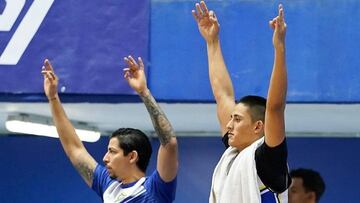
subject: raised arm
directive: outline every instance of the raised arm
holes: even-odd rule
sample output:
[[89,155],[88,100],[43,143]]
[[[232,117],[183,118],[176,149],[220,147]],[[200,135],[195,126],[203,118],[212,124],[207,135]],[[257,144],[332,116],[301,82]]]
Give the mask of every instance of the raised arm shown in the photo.
[[285,44],[286,24],[284,18],[284,11],[282,5],[279,5],[278,12],[278,16],[269,22],[270,27],[274,29],[273,37],[274,53],[274,63],[268,92],[267,103],[265,118],[265,143],[271,147],[279,146],[277,145],[281,144],[285,137],[285,128],[284,113],[286,104],[287,82],[287,76],[285,56]]
[[199,30],[201,34],[205,40],[207,44],[207,49],[209,70],[209,74],[212,90],[216,101],[217,107],[217,114],[220,124],[223,136],[227,131],[226,124],[228,123],[231,114],[235,106],[235,102],[234,93],[232,82],[230,77],[225,63],[223,57],[220,44],[219,35],[219,28],[220,26],[214,11],[209,11],[204,1],[199,2],[201,3],[195,3],[196,11],[192,9],[192,13],[198,25]]
[[147,87],[146,79],[144,71],[144,64],[139,56],[137,63],[131,56],[123,58],[129,67],[124,69],[124,76],[128,82],[131,87],[138,93],[146,107],[148,111],[152,121],[155,131],[158,136],[160,141],[160,145],[158,153],[157,164],[157,169],[162,179],[166,182],[172,181],[176,177],[178,168],[178,157],[177,142],[176,138],[175,133],[169,121],[164,113],[151,94],[151,93]]
[[42,69],[42,73],[44,76],[44,90],[49,102],[54,124],[55,124],[61,143],[66,154],[69,158],[73,165],[75,167],[90,188],[92,186],[93,178],[93,173],[97,163],[86,150],[83,144],[77,135],[74,128],[71,123],[67,117],[65,112],[63,108],[57,91],[58,83],[58,79],[54,72],[49,60],[45,59],[44,65]]

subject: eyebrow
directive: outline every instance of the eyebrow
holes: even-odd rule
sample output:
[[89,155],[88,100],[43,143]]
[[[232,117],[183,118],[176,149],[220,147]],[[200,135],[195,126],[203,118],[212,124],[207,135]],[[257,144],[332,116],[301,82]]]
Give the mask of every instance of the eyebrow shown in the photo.
[[230,116],[233,117],[242,118],[244,117],[238,114],[234,114]]
[[109,145],[108,150],[112,149],[110,150],[117,151],[117,149],[111,146],[110,147]]

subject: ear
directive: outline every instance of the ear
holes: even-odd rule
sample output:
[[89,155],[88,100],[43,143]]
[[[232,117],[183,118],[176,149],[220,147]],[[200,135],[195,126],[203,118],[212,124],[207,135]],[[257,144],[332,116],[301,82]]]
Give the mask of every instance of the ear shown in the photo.
[[137,151],[133,150],[133,151],[129,153],[129,159],[130,163],[136,163],[137,162],[139,157],[138,158],[138,154]]
[[315,192],[311,191],[310,191],[308,192],[307,193],[307,199],[311,201],[312,202],[316,202],[316,196]]
[[254,130],[256,134],[262,134],[262,133],[264,129],[264,123],[260,120],[259,120],[255,122]]

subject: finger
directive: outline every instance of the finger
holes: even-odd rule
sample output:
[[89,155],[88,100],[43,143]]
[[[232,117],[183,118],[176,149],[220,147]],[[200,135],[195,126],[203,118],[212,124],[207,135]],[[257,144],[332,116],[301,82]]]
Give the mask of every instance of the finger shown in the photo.
[[197,15],[201,17],[200,18],[203,16],[203,12],[201,8],[199,3],[196,3],[195,6],[197,11]]
[[273,20],[269,21],[269,24],[270,28],[274,29],[275,27],[275,22],[276,21]]
[[196,21],[198,22],[200,19],[200,18],[196,12],[194,11],[196,10],[192,10],[192,14]]
[[49,72],[51,71],[48,71],[44,70],[40,72],[44,75],[48,73]]
[[275,21],[275,25],[274,23],[275,29],[281,28],[279,27],[282,26],[283,22],[282,23],[279,16],[277,16],[274,21]]
[[138,57],[138,59],[139,65],[141,70],[144,70],[144,64],[141,57]]
[[278,12],[278,16],[283,17],[283,8],[282,4],[279,4],[278,8],[279,14]]
[[129,71],[124,71],[124,78],[128,78],[129,76]]
[[134,65],[131,60],[127,57],[124,57],[124,61],[125,61],[131,69],[132,65],[133,67]]
[[137,65],[137,63],[131,55],[129,55],[128,58],[131,62],[132,63],[136,65]]
[[282,23],[284,20],[284,10],[282,5],[280,3],[279,8],[279,15],[278,13],[279,18],[279,22]]
[[126,71],[124,74],[124,78],[129,82],[131,78],[131,75],[129,71]]
[[[43,76],[45,81],[46,77],[46,71],[44,70],[42,70],[41,73]],[[44,66],[43,68],[45,68]]]
[[210,21],[215,24],[218,24],[217,19],[217,18],[214,11],[212,10],[210,10],[209,13]]
[[45,76],[47,80],[48,79],[50,82],[51,83],[53,83],[53,79],[51,75],[50,76],[50,72],[46,72]]
[[[52,74],[50,73],[54,74],[52,71],[44,69],[46,68],[44,66],[41,72],[44,76],[47,74]],[[51,76],[51,78],[52,78],[52,77]]]
[[132,75],[136,73],[136,70],[132,70],[131,68],[124,68],[123,70],[124,74],[126,72],[128,72]]
[[131,55],[129,55],[128,58],[133,65],[129,67],[131,68],[129,69],[132,69],[134,71],[138,69],[138,64],[137,63]]
[[42,66],[41,73],[44,75],[46,73],[45,66]]
[[53,70],[53,68],[49,60],[47,59],[45,59],[44,64],[46,70],[54,71]]
[[274,18],[273,17],[272,24],[273,28],[275,28],[277,24],[277,20],[278,16]]
[[205,16],[208,16],[209,14],[208,8],[207,7],[204,1],[201,1],[200,3],[200,7],[203,12],[204,17]]
[[53,72],[49,72],[50,77],[51,75],[52,80],[56,80],[56,76]]

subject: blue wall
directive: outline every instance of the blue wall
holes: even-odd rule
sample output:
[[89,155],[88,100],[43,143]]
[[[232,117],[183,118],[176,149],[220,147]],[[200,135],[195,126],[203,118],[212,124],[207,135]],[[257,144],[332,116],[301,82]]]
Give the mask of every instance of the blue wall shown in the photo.
[[[49,58],[53,64],[56,72],[59,77],[59,87],[64,87],[62,92],[72,94],[135,94],[122,77],[124,65],[123,57],[131,54],[135,56],[142,56],[143,60],[147,63],[149,52],[150,0],[115,1],[109,0],[94,0],[90,1],[84,0],[73,1],[69,0],[46,0],[53,1],[46,15],[42,20],[39,29],[36,29],[33,37],[27,46],[19,61],[15,64],[10,65],[0,60],[0,73],[2,80],[0,87],[0,93],[31,94],[43,93],[41,69],[45,58]],[[0,31],[0,57],[4,55],[12,39],[19,45],[10,54],[15,55],[20,52],[24,40],[16,40],[16,33],[20,33],[19,36],[25,36],[35,26],[35,19],[31,19],[24,32],[19,31],[29,13],[37,3],[38,12],[46,10],[40,0],[24,0],[25,4],[10,31]],[[0,1],[0,14],[5,7],[5,1]],[[19,77],[24,79],[21,81],[14,79]]]
[[[96,194],[89,189],[72,166],[65,155],[58,139],[26,136],[0,137],[0,159],[1,163],[0,172],[0,202],[5,203],[35,202],[40,203],[56,203],[101,202]],[[352,138],[288,138],[289,158],[290,168],[307,167],[320,171],[326,182],[327,189],[321,202],[333,203],[344,202],[355,202],[360,200],[360,193],[357,189],[360,178],[357,174],[360,169],[360,159],[355,155],[360,154],[360,139]],[[202,203],[207,202],[211,181],[212,172],[224,149],[219,138],[209,137],[181,137],[179,139],[180,165],[176,202],[181,203],[187,202],[196,203]],[[108,138],[102,137],[98,143],[86,144],[87,149],[95,158],[100,163],[106,149]],[[154,169],[156,156],[153,154],[148,172]],[[153,145],[157,148],[158,144],[157,140],[153,140]]]
[[[191,13],[196,0],[175,0],[171,1],[157,0],[148,1],[139,0],[123,2],[103,1],[85,1],[69,4],[64,1],[55,1],[17,66],[0,65],[0,73],[4,76],[0,88],[0,100],[8,100],[9,94],[20,94],[20,101],[34,101],[23,94],[42,94],[42,77],[39,72],[43,58],[48,57],[53,59],[61,79],[60,86],[66,87],[65,93],[72,95],[77,94],[97,97],[99,102],[108,102],[103,95],[132,95],[133,93],[121,76],[121,70],[124,66],[121,58],[126,54],[142,55],[149,69],[148,76],[149,86],[158,100],[167,101],[213,102],[208,76],[206,50],[205,44],[199,33]],[[356,0],[297,1],[283,0],[288,27],[287,36],[287,60],[289,79],[288,102],[342,103],[360,103],[360,79],[358,49],[360,45],[360,2]],[[255,94],[266,96],[273,61],[272,32],[268,25],[268,20],[272,19],[277,13],[278,0],[229,0],[227,1],[208,1],[209,8],[215,9],[221,25],[220,35],[225,59],[235,86],[237,98],[246,94]],[[2,52],[32,1],[27,0],[24,10],[10,32],[0,32],[0,52]],[[28,78],[27,83],[12,79],[19,76]],[[124,102],[124,97],[113,97],[114,102]],[[0,1],[0,10],[5,7],[4,1]],[[41,101],[40,97],[35,97],[36,101]]]
[[[76,8],[85,9],[84,13],[93,13],[101,15],[103,10],[118,17],[108,19],[105,13],[103,17],[112,23],[102,24],[97,22],[97,26],[107,25],[106,29],[90,26],[80,30],[65,19],[53,22],[45,20],[34,37],[20,62],[24,68],[1,67],[0,101],[42,101],[42,77],[39,72],[43,57],[55,58],[55,65],[63,70],[58,73],[69,94],[67,101],[79,101],[88,96],[97,102],[124,102],[126,98],[113,95],[118,93],[129,94],[133,93],[121,79],[122,56],[126,53],[130,52],[147,58],[149,86],[157,99],[169,102],[174,101],[213,102],[208,76],[205,44],[199,33],[191,14],[195,1],[174,0],[176,1],[151,0],[151,11],[147,3],[142,4],[141,18],[134,18],[130,9],[128,14],[116,12],[123,4],[107,1],[99,7],[86,1],[87,8],[72,3],[69,11],[63,1],[55,1],[56,5],[47,14],[55,20],[58,14],[62,12],[72,17],[76,12]],[[360,46],[360,2],[356,0],[299,1],[283,0],[288,25],[287,40],[287,59],[289,79],[288,102],[360,102],[360,79],[358,50]],[[31,137],[6,137],[0,137],[0,181],[0,202],[99,202],[99,198],[89,189],[74,170],[62,151],[59,141],[55,139]],[[227,1],[209,1],[208,6],[215,9],[221,25],[221,39],[225,59],[235,86],[237,98],[245,94],[266,95],[272,65],[273,55],[271,40],[272,31],[268,28],[267,21],[276,15],[277,0],[270,1],[262,0],[245,1],[241,0],[229,0]],[[360,161],[356,155],[360,153],[360,139],[314,138],[289,138],[289,163],[291,168],[300,167],[308,167],[321,171],[327,183],[327,190],[322,202],[354,202],[360,199],[357,184],[360,178],[356,175],[360,168]],[[176,202],[206,202],[210,185],[212,171],[223,149],[217,138],[180,138],[180,164],[178,192]],[[67,27],[81,32],[76,41],[61,39],[44,41],[45,33],[51,33],[60,38],[68,35],[62,23]],[[100,161],[107,145],[107,138],[103,138],[96,144],[86,144],[90,152]],[[111,20],[127,20],[126,16],[135,21],[131,21],[128,35],[123,38],[119,35],[125,28],[121,22]],[[14,29],[9,33],[0,33],[0,47],[2,52]],[[79,80],[78,61],[87,64]],[[124,40],[130,43],[136,41],[136,47],[122,47]],[[84,55],[81,50],[85,48],[96,55]],[[101,63],[105,61],[109,65],[104,73]],[[91,49],[89,43],[100,46],[99,50]],[[133,29],[140,25],[135,22],[143,22],[141,31]],[[42,52],[45,46],[52,46],[50,52]],[[80,31],[89,31],[86,42],[80,36],[88,34]],[[0,1],[1,12],[5,6],[4,1]],[[75,45],[75,49],[63,50],[71,45]],[[85,22],[89,22],[89,16],[81,18]],[[23,75],[19,81],[14,75]],[[102,45],[109,43],[114,49]],[[91,74],[95,70],[99,70],[99,74]],[[101,82],[105,75],[110,77]],[[28,0],[26,9],[32,1]],[[96,40],[101,37],[108,40]],[[110,57],[114,62],[106,61]],[[150,167],[154,168],[154,159]],[[130,8],[136,4],[128,4]],[[103,6],[108,5],[110,10]],[[95,39],[91,36],[100,36]],[[104,54],[104,50],[110,53]]]
[[[341,1],[337,0],[315,1],[305,0],[299,1],[283,0],[286,21],[288,25],[287,36],[287,61],[289,78],[288,101],[293,102],[360,102],[360,80],[358,49],[360,45],[360,1],[350,0]],[[151,86],[157,97],[163,99],[182,100],[213,101],[208,78],[207,67],[206,46],[198,31],[191,13],[196,1],[171,1],[153,0],[151,16],[151,39],[150,50],[152,63],[151,68]],[[208,8],[215,10],[221,26],[220,35],[225,60],[235,85],[236,95],[256,94],[266,96],[268,83],[273,63],[272,31],[268,25],[268,21],[277,15],[278,0],[269,1],[263,0],[246,1],[240,0],[229,0],[227,1],[207,1]]]

